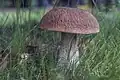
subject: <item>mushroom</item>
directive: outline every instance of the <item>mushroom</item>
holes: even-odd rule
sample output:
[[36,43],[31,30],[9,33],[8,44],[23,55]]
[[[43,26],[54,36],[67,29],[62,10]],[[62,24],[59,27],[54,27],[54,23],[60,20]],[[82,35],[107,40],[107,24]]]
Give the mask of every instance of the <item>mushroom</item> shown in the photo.
[[41,18],[40,27],[42,29],[53,31],[61,32],[61,41],[60,48],[59,52],[58,65],[62,66],[67,64],[69,62],[73,61],[77,59],[79,59],[79,55],[78,44],[79,40],[77,39],[77,35],[80,34],[91,34],[98,33],[99,31],[99,25],[96,19],[90,12],[83,10],[81,10],[76,8],[56,7],[58,8],[54,8],[44,15],[42,19]]

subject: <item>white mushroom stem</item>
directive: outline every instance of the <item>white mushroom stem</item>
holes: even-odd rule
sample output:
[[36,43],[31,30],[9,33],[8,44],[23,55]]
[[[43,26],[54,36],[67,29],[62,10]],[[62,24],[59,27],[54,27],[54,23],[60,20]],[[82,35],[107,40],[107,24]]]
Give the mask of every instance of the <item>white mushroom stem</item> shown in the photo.
[[68,33],[61,33],[61,43],[59,52],[58,65],[64,67],[66,66],[67,67],[70,62],[70,64],[77,60],[78,62],[79,56],[78,43],[77,39],[76,38],[76,34]]

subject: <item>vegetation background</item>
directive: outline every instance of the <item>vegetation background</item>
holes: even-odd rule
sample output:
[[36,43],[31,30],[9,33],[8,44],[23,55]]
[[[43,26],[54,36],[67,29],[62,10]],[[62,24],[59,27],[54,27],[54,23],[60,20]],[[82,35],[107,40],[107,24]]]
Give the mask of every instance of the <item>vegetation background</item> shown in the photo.
[[[35,10],[33,10],[30,6],[27,10],[25,9],[21,9],[20,6],[19,0],[16,0],[16,10],[14,11],[7,10],[2,10],[0,13],[0,66],[0,80],[120,80],[120,23],[119,0],[117,6],[116,4],[112,5],[112,8],[109,8],[109,6],[101,6],[100,9],[99,9],[95,7],[93,13],[95,15],[99,22],[100,26],[100,31],[97,35],[93,35],[85,37],[84,38],[84,39],[88,39],[88,41],[85,45],[85,50],[80,59],[80,63],[79,63],[78,67],[74,67],[74,63],[72,66],[71,64],[72,68],[73,69],[61,70],[55,67],[56,64],[54,58],[54,54],[56,53],[57,49],[57,41],[58,43],[60,39],[59,34],[59,32],[54,32],[41,30],[39,24],[40,20],[45,13],[46,12],[46,8],[42,8]],[[107,5],[111,5],[109,2]],[[117,0],[112,0],[115,1]]]

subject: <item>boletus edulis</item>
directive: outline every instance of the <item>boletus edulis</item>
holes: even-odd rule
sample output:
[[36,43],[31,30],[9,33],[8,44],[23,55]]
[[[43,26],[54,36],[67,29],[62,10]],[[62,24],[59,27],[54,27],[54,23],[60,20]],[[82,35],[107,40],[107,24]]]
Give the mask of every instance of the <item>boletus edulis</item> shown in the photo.
[[54,8],[45,14],[41,20],[40,24],[40,28],[43,29],[53,31],[61,32],[61,43],[59,52],[58,65],[62,65],[61,66],[69,64],[67,63],[73,61],[75,60],[80,58],[79,57],[78,42],[79,42],[76,37],[79,33],[80,36],[80,34],[84,35],[82,34],[94,34],[99,32],[99,24],[95,17],[89,12],[88,11],[82,10],[76,8],[60,7],[56,7],[58,8]]

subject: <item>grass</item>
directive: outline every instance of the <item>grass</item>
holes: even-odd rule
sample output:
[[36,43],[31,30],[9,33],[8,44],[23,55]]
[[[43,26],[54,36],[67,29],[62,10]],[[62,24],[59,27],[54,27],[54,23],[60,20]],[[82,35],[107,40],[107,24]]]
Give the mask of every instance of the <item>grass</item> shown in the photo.
[[[47,31],[40,30],[39,25],[40,18],[41,18],[44,11],[35,12],[30,13],[29,17],[29,12],[25,12],[21,11],[20,13],[16,15],[16,13],[1,13],[0,16],[0,27],[2,30],[0,33],[0,45],[2,49],[8,50],[8,52],[4,52],[4,54],[10,54],[10,55],[7,61],[8,61],[8,65],[6,69],[5,70],[0,72],[0,80],[120,80],[120,28],[120,16],[119,12],[109,12],[111,13],[98,12],[97,11],[96,16],[100,24],[100,31],[97,35],[90,37],[85,37],[87,38],[91,38],[90,42],[86,44],[85,51],[81,57],[80,59],[80,63],[77,68],[73,66],[75,65],[71,65],[73,69],[63,70],[59,70],[59,69],[55,67],[55,55],[57,52],[57,45],[56,43],[60,40],[59,37],[59,33]],[[36,45],[34,46],[39,46],[35,53],[31,54],[29,55],[31,56],[27,56],[27,52],[26,45],[30,45],[28,44]]]

